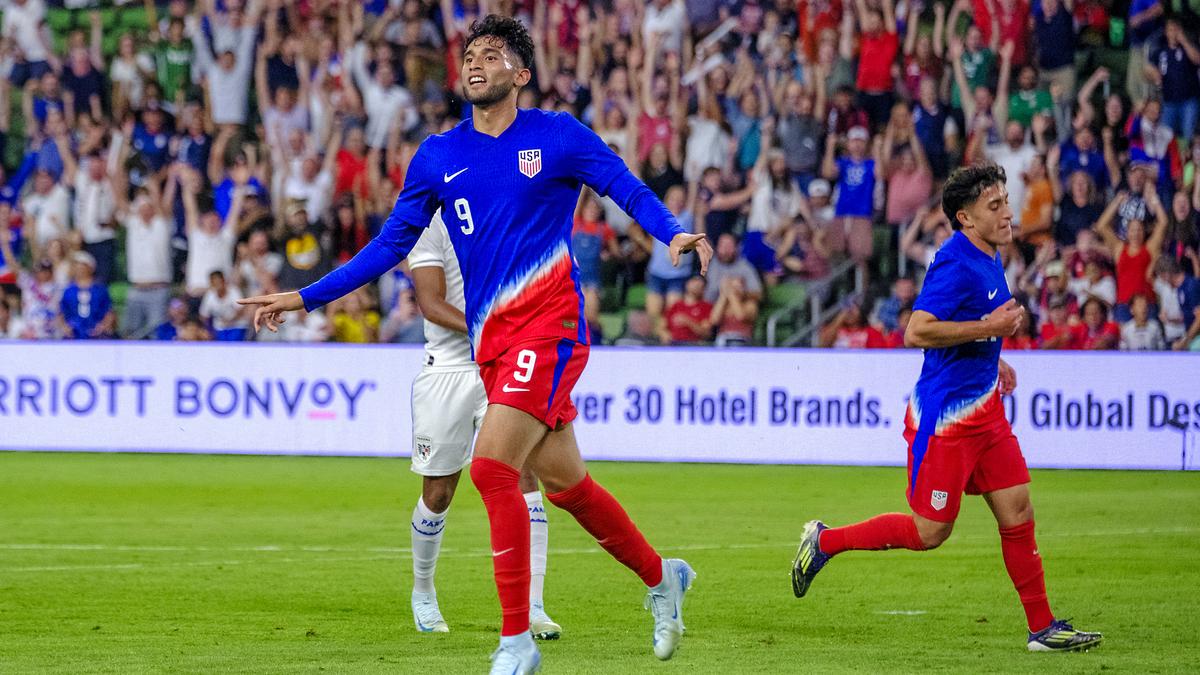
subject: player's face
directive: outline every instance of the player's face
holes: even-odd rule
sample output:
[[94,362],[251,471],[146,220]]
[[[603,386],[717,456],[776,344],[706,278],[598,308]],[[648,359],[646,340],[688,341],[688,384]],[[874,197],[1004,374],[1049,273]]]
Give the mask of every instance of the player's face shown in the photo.
[[1008,201],[1008,193],[1003,183],[996,183],[984,189],[979,198],[957,214],[968,236],[973,231],[975,236],[994,248],[1011,242],[1013,213]]
[[464,55],[461,78],[465,98],[473,105],[481,107],[491,106],[506,99],[529,82],[530,76],[529,69],[520,64],[518,59],[506,49],[503,40],[488,35],[471,42]]

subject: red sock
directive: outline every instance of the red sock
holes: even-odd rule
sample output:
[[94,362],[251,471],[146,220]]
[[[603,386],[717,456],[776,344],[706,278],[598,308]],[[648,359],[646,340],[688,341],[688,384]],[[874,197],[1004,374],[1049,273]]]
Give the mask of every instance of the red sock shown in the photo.
[[636,573],[647,586],[657,586],[662,580],[662,559],[648,543],[615,498],[591,478],[589,474],[578,484],[564,491],[546,495],[550,502],[572,514],[583,528],[590,533],[607,552]]
[[529,630],[530,540],[527,506],[518,485],[520,472],[507,464],[488,458],[477,457],[473,460],[470,470],[471,478],[481,495],[489,519],[494,572],[503,618],[501,636],[517,635]]
[[894,548],[902,548],[919,551],[927,549],[921,539],[911,514],[895,513],[879,515],[866,521],[852,525],[824,530],[820,535],[819,544],[821,551],[832,556],[847,550],[884,550]]
[[1038,632],[1051,624],[1054,618],[1049,606],[1044,581],[1043,565],[1038,551],[1034,534],[1035,526],[1032,520],[1017,526],[999,529],[1004,563],[1025,611],[1030,632]]

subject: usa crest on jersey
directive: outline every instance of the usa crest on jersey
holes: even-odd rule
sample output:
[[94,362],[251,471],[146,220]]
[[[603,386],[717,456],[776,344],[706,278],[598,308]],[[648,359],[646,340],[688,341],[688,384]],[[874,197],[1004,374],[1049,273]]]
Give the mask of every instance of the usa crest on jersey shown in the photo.
[[541,153],[540,149],[520,150],[518,154],[519,164],[519,171],[528,178],[532,178],[539,173],[542,167]]

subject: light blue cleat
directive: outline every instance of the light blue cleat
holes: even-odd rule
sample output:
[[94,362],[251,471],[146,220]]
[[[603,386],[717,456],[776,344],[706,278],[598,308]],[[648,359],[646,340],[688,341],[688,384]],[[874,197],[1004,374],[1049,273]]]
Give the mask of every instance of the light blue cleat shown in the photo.
[[442,616],[439,609],[435,593],[425,593],[413,591],[411,597],[413,617],[417,630],[423,633],[449,633],[449,628]]
[[526,633],[510,638],[502,638],[500,647],[492,654],[490,675],[527,675],[539,672],[541,663],[540,653],[530,633]]
[[663,559],[663,580],[660,585],[650,589],[645,600],[645,607],[651,610],[654,620],[653,647],[656,657],[662,660],[669,660],[676,650],[684,630],[682,612],[684,597],[696,577],[694,570],[684,561],[677,559]]

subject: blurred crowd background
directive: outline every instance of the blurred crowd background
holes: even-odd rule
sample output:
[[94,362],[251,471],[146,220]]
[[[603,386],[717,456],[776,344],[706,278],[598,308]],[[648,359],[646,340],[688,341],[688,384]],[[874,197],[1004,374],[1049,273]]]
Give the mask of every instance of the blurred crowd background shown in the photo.
[[1005,168],[1017,240],[1002,251],[1011,288],[1030,316],[1027,328],[1004,345],[1016,349],[1200,350],[1200,0],[798,0],[617,0],[589,3],[572,0],[216,0],[152,2],[8,0],[3,3],[0,99],[0,218],[9,235],[0,237],[0,336],[16,339],[268,340],[420,343],[423,325],[406,266],[321,311],[293,318],[279,334],[252,335],[236,298],[302,287],[356,254],[387,217],[417,144],[471,114],[457,90],[463,38],[473,20],[492,12],[520,17],[535,37],[534,81],[521,95],[520,106],[567,111],[589,124],[691,230],[708,234],[718,251],[706,279],[695,275],[694,260],[672,268],[666,251],[608,199],[584,191],[572,239],[596,343],[691,344],[898,348],[927,263],[952,230],[939,205],[940,187],[953,167],[988,160]]

